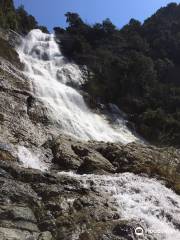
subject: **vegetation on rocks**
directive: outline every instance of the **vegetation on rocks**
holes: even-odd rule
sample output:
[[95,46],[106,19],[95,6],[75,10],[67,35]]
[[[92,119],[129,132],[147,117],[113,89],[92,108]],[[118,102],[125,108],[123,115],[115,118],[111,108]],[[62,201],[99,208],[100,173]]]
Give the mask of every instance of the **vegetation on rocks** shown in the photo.
[[66,13],[68,26],[65,30],[59,27],[55,28],[56,35],[61,41],[61,47],[65,55],[80,65],[85,65],[89,68],[85,72],[85,76],[86,80],[84,88],[92,97],[98,101],[106,103],[111,102],[115,103],[128,114],[129,118],[135,125],[137,130],[143,137],[152,142],[158,144],[179,146],[180,140],[180,83],[179,79],[180,73],[179,69],[180,61],[180,5],[172,3],[165,7],[160,9],[151,17],[142,24],[138,21],[133,19],[121,29],[117,29],[109,19],[104,20],[103,22],[90,25],[84,22],[77,13]]

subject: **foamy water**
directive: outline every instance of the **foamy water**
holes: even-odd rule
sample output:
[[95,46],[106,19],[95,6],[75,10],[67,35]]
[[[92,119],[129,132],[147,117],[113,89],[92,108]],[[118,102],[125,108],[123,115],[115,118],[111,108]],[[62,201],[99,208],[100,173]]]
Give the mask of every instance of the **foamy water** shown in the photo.
[[180,240],[180,196],[176,195],[173,191],[167,188],[160,182],[154,179],[149,179],[149,178],[140,176],[130,173],[117,174],[112,176],[102,175],[103,176],[93,175],[79,175],[72,173],[61,172],[59,175],[64,175],[76,180],[81,183],[84,188],[91,189],[93,186],[94,192],[107,198],[108,202],[112,203],[114,208],[119,212],[122,219],[127,220],[136,220],[140,225],[144,226],[145,230],[145,235],[148,236],[154,237],[159,240]]
[[23,166],[23,167],[27,168],[31,168],[36,169],[43,171],[47,170],[49,167],[47,163],[46,163],[42,160],[41,160],[39,155],[34,153],[30,150],[27,148],[23,146],[18,146],[18,152],[17,150],[18,158],[20,162]]
[[100,141],[118,141],[124,143],[128,143],[133,141],[137,138],[130,132],[121,120],[115,129],[107,123],[109,122],[104,117],[94,113],[88,108],[79,92],[73,88],[68,86],[67,84],[73,84],[80,85],[83,81],[81,72],[78,66],[69,62],[63,57],[55,40],[53,34],[47,34],[43,33],[39,30],[32,30],[22,42],[22,45],[17,49],[21,60],[25,65],[25,72],[27,76],[33,80],[34,90],[36,96],[42,99],[48,110],[48,114],[54,123],[58,124],[60,131],[84,140],[94,139]]

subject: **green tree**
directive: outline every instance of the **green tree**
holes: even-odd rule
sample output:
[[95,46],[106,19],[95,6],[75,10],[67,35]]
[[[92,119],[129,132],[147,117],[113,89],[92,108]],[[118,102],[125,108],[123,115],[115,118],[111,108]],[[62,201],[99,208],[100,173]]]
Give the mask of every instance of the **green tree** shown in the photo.
[[77,28],[83,24],[84,24],[82,20],[78,14],[76,13],[69,12],[65,14],[66,18],[67,18],[66,21],[69,25],[70,28]]
[[28,15],[28,14],[25,10],[23,5],[22,5],[16,10],[18,21],[18,28],[19,32],[24,33],[22,34],[27,34],[30,30],[38,27],[37,21],[35,19],[32,15]]

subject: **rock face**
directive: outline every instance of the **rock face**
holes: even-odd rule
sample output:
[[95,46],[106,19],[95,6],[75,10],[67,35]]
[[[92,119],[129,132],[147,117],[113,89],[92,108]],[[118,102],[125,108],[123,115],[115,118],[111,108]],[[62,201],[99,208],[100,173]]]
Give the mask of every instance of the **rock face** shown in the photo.
[[[33,98],[33,86],[30,80],[29,80],[16,68],[11,64],[3,59],[0,59],[0,117],[1,121],[0,136],[0,141],[5,142],[20,143],[28,145],[30,144],[34,145],[39,146],[46,141],[53,131],[55,132],[56,128],[51,126],[51,123],[47,127],[48,120],[48,116],[46,116],[46,110],[42,103],[40,105],[40,100]],[[46,126],[46,128],[43,127]]]
[[53,141],[51,146],[54,158],[53,162],[57,164],[57,168],[60,170],[71,170],[77,173],[81,174],[88,173],[98,174],[111,173],[116,173],[131,172],[137,174],[146,174],[150,177],[155,177],[162,180],[166,182],[167,186],[171,187],[178,193],[180,193],[180,151],[176,149],[172,148],[158,148],[150,145],[146,145],[138,143],[132,143],[125,145],[117,143],[91,142],[86,143],[61,135],[57,139]]
[[[57,127],[53,125],[53,123],[49,119],[48,111],[40,99],[35,98],[33,94],[33,85],[30,79],[27,79],[24,75],[22,71],[18,69],[20,63],[18,58],[16,55],[15,60],[11,58],[13,64],[5,59],[0,52],[0,145],[11,145],[17,148],[17,146],[25,146],[34,149],[39,150],[39,154],[40,154],[46,151],[42,145],[47,141],[53,137],[51,136],[57,136],[59,131]],[[10,45],[6,45],[8,46],[8,51],[17,53]],[[4,153],[0,148],[0,155],[3,160]],[[13,159],[10,156],[6,159]],[[13,63],[15,61],[17,65]],[[4,39],[1,40],[5,41]]]
[[[90,142],[85,144],[62,135],[51,143],[53,150],[55,164],[49,171],[43,172],[39,170],[24,168],[15,161],[9,161],[8,159],[0,160],[0,236],[2,240],[25,240],[29,239],[34,240],[82,240],[86,239],[95,240],[134,240],[139,239],[134,230],[138,227],[146,228],[146,225],[141,225],[141,223],[133,218],[126,220],[122,216],[120,205],[117,205],[117,197],[114,188],[116,183],[123,188],[123,182],[121,179],[113,180],[114,172],[125,172],[129,171],[137,173],[144,173],[165,180],[167,184],[172,187],[179,193],[179,173],[178,164],[170,166],[166,172],[160,171],[163,158],[166,150],[158,149],[137,144],[131,144],[124,146],[117,144],[110,144]],[[171,160],[178,162],[177,152],[171,152]],[[137,187],[132,187],[133,194],[137,194],[140,190],[138,185],[134,185]],[[180,230],[180,223],[178,219],[174,219],[174,225]],[[62,169],[71,170],[80,174],[61,172]],[[147,234],[143,239],[156,239]],[[161,214],[167,214],[168,218],[171,219],[170,213],[165,213],[165,208]],[[178,204],[174,201],[172,196],[172,202],[174,207]],[[90,174],[82,176],[85,172]],[[155,205],[157,200],[153,200]]]
[[15,66],[20,69],[24,68],[23,67],[23,64],[20,63],[19,57],[17,53],[14,48],[16,44],[20,44],[21,40],[21,37],[16,33],[10,30],[4,30],[0,28],[0,46],[1,44],[0,52],[0,56],[4,59],[8,60],[9,61]]
[[0,144],[0,158],[1,160],[10,161],[17,161],[17,157],[15,151],[12,146],[5,144]]
[[172,148],[158,148],[153,146],[136,143],[131,143],[126,145],[114,144],[99,143],[97,144],[92,144],[92,147],[96,149],[100,153],[111,162],[116,169],[115,171],[119,173],[122,172],[132,172],[136,174],[140,174],[142,173],[146,174],[150,177],[156,177],[163,180],[170,186],[180,194],[180,151],[176,149]]
[[[72,180],[69,176],[50,173],[43,173],[37,170],[24,169],[14,163],[0,161],[0,180],[1,184],[0,193],[0,235],[2,240],[8,240],[12,239],[19,240],[25,240],[29,239],[36,240],[51,240],[56,239],[61,240],[65,239],[69,240],[74,239],[112,239],[136,239],[133,235],[133,224],[138,224],[134,222],[131,223],[122,221],[112,204],[108,203],[105,196],[101,196],[93,190],[88,188],[77,180]],[[125,229],[132,235],[132,238],[127,238],[124,233]]]

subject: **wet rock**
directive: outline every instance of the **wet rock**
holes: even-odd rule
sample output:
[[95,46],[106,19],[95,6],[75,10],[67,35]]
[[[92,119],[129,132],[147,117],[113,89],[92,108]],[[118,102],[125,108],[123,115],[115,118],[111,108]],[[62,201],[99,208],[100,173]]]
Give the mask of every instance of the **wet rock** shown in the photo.
[[14,48],[15,47],[21,43],[22,39],[21,35],[20,35],[14,31],[9,29],[4,29],[0,28],[0,38],[2,38],[7,41],[10,45],[10,46]]
[[27,231],[24,231],[15,229],[11,229],[0,227],[0,234],[1,240],[13,240],[11,239],[16,240],[38,240],[38,235],[40,234],[35,233],[31,233]]
[[76,141],[70,137],[67,137],[62,135],[57,139],[56,139],[53,145],[52,152],[53,150],[54,159],[54,163],[56,163],[58,164],[60,169],[63,170],[76,170],[81,165],[83,161],[73,150],[72,145],[73,145],[78,141]]
[[8,178],[12,178],[10,174],[6,171],[5,170],[0,168],[0,177]]
[[18,34],[10,30],[5,30],[1,28],[0,29],[0,43],[1,47],[0,52],[0,56],[7,60],[8,60],[15,66],[21,69],[22,69],[23,64],[21,64],[19,57],[17,53],[14,48],[16,44],[20,43],[21,40],[20,40],[19,36],[17,36]]
[[54,142],[52,145],[54,158],[54,162],[57,164],[59,169],[64,170],[71,170],[75,171],[80,174],[89,174],[93,173],[98,174],[115,173],[132,172],[136,174],[146,174],[150,177],[156,177],[160,179],[165,181],[167,185],[171,187],[178,193],[180,192],[180,154],[179,150],[172,148],[158,148],[150,145],[146,145],[141,143],[132,143],[125,145],[118,143],[89,142],[85,143],[63,135],[60,135]]
[[33,85],[30,79],[29,79],[15,66],[0,56],[0,121],[0,142],[5,142],[13,144],[19,144],[28,146],[32,147],[35,146],[39,147],[45,143],[49,138],[56,137],[59,130],[59,126],[52,121],[49,112],[43,103],[40,99],[34,97],[33,89]]
[[118,114],[116,115],[123,117],[121,118],[127,119],[127,114],[120,110],[118,106],[114,104],[110,103],[107,105],[109,112],[110,110],[110,113],[114,114]]
[[[38,240],[58,240],[62,239],[70,240],[74,239],[107,240],[123,240],[137,239],[134,233],[134,229],[139,223],[133,220],[122,221],[121,210],[120,208],[117,209],[116,201],[113,199],[111,191],[116,191],[113,187],[113,181],[107,174],[107,182],[112,181],[112,189],[105,189],[106,185],[106,176],[98,182],[100,176],[92,175],[85,175],[85,177],[71,173],[42,172],[38,170],[26,169],[19,166],[16,162],[4,161],[0,161],[0,169],[2,169],[2,173],[0,176],[0,235],[1,239],[11,240],[12,236],[18,240],[25,240],[29,239]],[[87,143],[89,147],[85,146],[79,147],[77,143],[73,143],[73,150],[83,159],[91,154],[91,148],[95,151],[96,147],[102,149],[102,143],[96,143],[97,147],[92,143]],[[131,144],[130,146],[123,147],[119,145],[119,151],[130,147],[132,155],[132,149],[136,146]],[[111,162],[114,164],[117,160],[114,154]],[[100,155],[105,157],[105,151],[102,155],[99,150]],[[113,151],[118,149],[113,145]],[[126,162],[125,160],[122,165],[125,166]],[[107,144],[110,149],[111,144]],[[178,203],[173,202],[173,206]],[[117,169],[121,166],[118,164]],[[103,144],[104,149],[106,144]],[[106,158],[107,161],[111,161]]]
[[97,143],[93,142],[95,143],[90,143],[90,146],[101,154],[105,158],[110,161],[115,168],[117,173],[128,172],[132,172],[136,174],[146,174],[150,177],[156,177],[163,180],[178,193],[180,193],[180,151],[176,149],[172,148],[158,148],[154,146],[137,143],[132,143],[125,145],[114,143]]
[[132,240],[136,239],[134,235],[135,235],[135,228],[128,222],[122,222],[118,224],[113,228],[113,231],[112,231],[115,236],[123,237],[123,238],[128,240]]
[[39,240],[53,240],[52,234],[50,232],[46,231],[46,232],[41,233],[38,239]]
[[113,173],[114,171],[113,165],[103,157],[97,153],[95,154],[91,153],[88,157],[84,157],[83,159],[83,163],[81,165],[78,169],[77,173],[82,174],[88,174],[92,173],[101,174],[106,174],[104,173],[109,172]]
[[27,98],[27,112],[29,117],[31,121],[37,124],[38,123],[40,123],[46,126],[50,124],[51,124],[52,121],[47,108],[46,108],[41,100],[36,98],[32,95]]
[[141,143],[132,143],[125,145],[118,143],[88,142],[87,143],[76,140],[71,137],[67,137],[61,134],[52,144],[53,153],[54,157],[54,163],[58,164],[58,169],[65,170],[70,170],[75,171],[80,174],[89,174],[93,173],[98,174],[115,173],[132,172],[136,174],[146,174],[150,177],[157,177],[157,178],[165,181],[167,185],[171,187],[179,194],[180,188],[180,154],[179,150],[172,148],[158,148],[150,145],[146,145]]
[[87,143],[84,143],[73,138],[64,136],[65,135],[60,135],[55,141],[53,145],[54,162],[58,164],[59,168],[62,170],[74,170],[81,174],[86,173],[98,173],[113,172],[114,168],[112,164],[97,151],[95,151],[91,148],[89,147]]
[[9,206],[1,206],[0,209],[0,216],[2,220],[3,218],[7,220],[7,219],[12,220],[21,221],[25,220],[23,221],[29,222],[36,223],[37,221],[35,217],[33,212],[32,211],[29,207],[21,206],[7,205]]
[[9,161],[17,161],[17,156],[16,158],[15,153],[13,149],[10,145],[6,144],[0,143],[0,160]]

